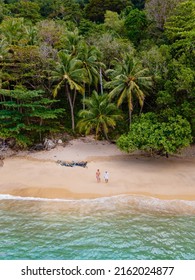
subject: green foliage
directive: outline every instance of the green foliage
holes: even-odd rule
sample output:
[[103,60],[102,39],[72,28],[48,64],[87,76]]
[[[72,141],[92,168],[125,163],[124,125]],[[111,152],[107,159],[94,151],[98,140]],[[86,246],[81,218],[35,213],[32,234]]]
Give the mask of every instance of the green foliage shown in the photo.
[[154,113],[148,113],[142,116],[133,123],[130,131],[127,135],[123,135],[118,139],[117,144],[120,149],[129,152],[136,150],[141,150],[149,152],[154,152],[167,153],[172,154],[177,152],[184,147],[187,147],[190,143],[192,139],[191,134],[191,130],[189,122],[185,119],[178,115],[175,117],[168,117],[166,121],[160,121]]
[[26,44],[26,36],[25,27],[24,18],[13,18],[9,17],[9,18],[4,19],[0,26],[0,35],[2,39],[5,38],[9,44],[16,45]]
[[119,16],[120,15],[116,12],[106,10],[104,24],[107,30],[108,28],[110,31],[111,32],[118,34],[119,36],[126,35],[125,32],[125,23],[124,19],[120,19]]
[[130,40],[131,41],[136,45],[138,46],[141,40],[143,40],[146,34],[146,29],[148,24],[146,16],[144,11],[141,11],[137,9],[132,9],[134,10],[131,10],[127,16],[126,16],[124,24],[126,28],[127,35]]
[[175,103],[175,99],[174,96],[169,93],[170,92],[164,91],[159,91],[157,96],[156,103],[159,105],[165,106],[166,107],[171,105]]
[[140,10],[144,8],[145,5],[145,1],[147,0],[131,0],[131,1],[135,8],[141,9]]
[[71,20],[69,21],[78,22],[82,17],[82,11],[79,4],[78,4],[76,0],[32,0],[39,6],[40,10],[40,14],[42,18],[63,20],[66,21]]
[[9,5],[9,8],[11,12],[11,15],[15,16],[13,17],[25,18],[25,19],[30,21],[34,23],[41,19],[40,11],[40,7],[38,3],[33,2],[29,1],[21,0],[19,1]]
[[[66,114],[59,120],[66,130],[74,127],[77,120],[77,112],[86,107],[85,98],[90,97],[93,90],[104,92],[106,88],[110,91],[108,104],[113,102],[120,106],[127,121],[121,123],[117,128],[117,133],[120,134],[129,129],[128,120],[131,124],[131,117],[140,114],[140,110],[144,112],[155,112],[158,119],[166,119],[180,115],[191,123],[192,134],[195,138],[195,65],[194,32],[195,28],[194,21],[194,0],[131,0],[41,0],[0,0],[0,96],[1,134],[10,136],[14,135],[20,143],[42,137],[50,128],[57,129],[60,125],[57,118],[53,118],[51,114],[65,108]],[[28,92],[28,96],[41,89],[45,93],[30,100],[26,97],[22,101],[22,93],[18,97],[16,92]],[[52,94],[58,96],[59,102],[53,102]],[[2,89],[10,90],[13,94],[9,96]],[[113,129],[109,125],[109,136]],[[102,129],[101,134],[105,134]]]
[[179,60],[172,59],[169,63],[168,66],[167,80],[165,84],[165,85],[169,85],[168,87],[166,86],[166,88],[176,92],[182,92],[180,91],[186,92],[185,96],[187,96],[187,93],[192,93],[195,87],[195,72],[193,68],[188,66],[186,63],[186,60],[184,63]]
[[195,60],[195,52],[194,48],[195,44],[195,20],[194,22],[195,14],[195,1],[193,0],[186,0],[188,1],[183,1],[177,6],[173,12],[173,15],[168,18],[165,26],[166,32],[166,34],[168,38],[172,44],[173,53],[177,56],[182,54],[183,52],[187,54],[190,52],[190,53],[193,57]]
[[23,147],[25,147],[33,143],[34,140],[38,138],[41,140],[44,135],[49,132],[56,130],[56,125],[60,123],[56,119],[65,111],[62,109],[52,109],[53,104],[57,102],[43,97],[41,91],[28,91],[16,90],[10,91],[4,90],[0,90],[0,96],[2,101],[0,103],[1,110],[0,111],[0,137],[4,139],[9,138],[14,138],[17,144]]
[[145,6],[145,10],[149,19],[153,22],[155,23],[156,28],[157,28],[162,31],[164,31],[164,26],[168,17],[171,15],[175,7],[177,7],[178,3],[179,3],[186,0],[146,0]]
[[166,67],[164,73],[160,71],[160,72],[156,78],[158,84],[156,88],[157,90],[155,94],[156,113],[165,116],[173,116],[178,114],[182,116],[187,119],[190,123],[192,127],[192,135],[195,135],[193,118],[195,114],[195,72],[186,58],[184,53],[178,60],[170,58],[169,63],[166,59]]
[[120,13],[120,11],[121,11],[129,5],[131,4],[131,1],[127,0],[91,0],[88,2],[90,3],[86,5],[85,12],[87,18],[95,22],[96,22],[100,23],[104,21],[104,17],[105,13],[107,10],[114,11]]
[[1,23],[4,17],[4,4],[0,2],[0,23]]
[[41,21],[36,24],[37,30],[37,37],[38,41],[40,44],[40,46],[43,46],[44,44],[47,46],[51,46],[52,48],[59,49],[57,48],[62,49],[64,46],[64,37],[66,37],[67,29],[65,23],[60,22],[48,19]]
[[90,46],[83,42],[80,46],[78,57],[81,61],[83,66],[83,68],[86,74],[85,75],[86,80],[85,81],[89,86],[89,94],[90,92],[90,86],[93,85],[97,89],[99,83],[100,77],[100,72],[99,74],[100,68],[105,69],[105,65],[104,64],[100,62],[100,58],[101,54],[99,50],[95,47],[94,46]]
[[102,60],[109,69],[112,65],[112,61],[115,60],[121,61],[126,54],[134,54],[135,50],[131,42],[126,39],[117,38],[112,34],[108,32],[105,33],[100,35],[98,35],[92,36],[88,39],[89,43],[94,45],[100,50],[101,54]]
[[86,136],[87,135],[91,133],[95,133],[96,137],[96,139],[101,138],[102,134],[107,140],[108,138],[108,134],[110,130],[110,129],[114,129],[116,127],[117,121],[122,119],[122,116],[120,112],[117,108],[116,105],[110,102],[107,94],[102,95],[98,95],[98,93],[94,91],[92,96],[89,98],[84,100],[85,106],[86,104],[87,109],[83,110],[82,109],[79,113],[80,120],[77,125],[79,132],[84,132]]
[[148,92],[152,86],[152,78],[149,74],[148,69],[143,67],[140,61],[136,60],[131,55],[126,55],[124,59],[120,63],[116,60],[115,68],[107,71],[107,72],[111,79],[111,81],[106,84],[107,87],[112,89],[109,94],[111,99],[117,97],[117,107],[121,106],[122,103],[127,102],[128,107],[129,111],[129,121],[131,126],[131,116],[133,109],[134,101],[136,97],[142,110],[144,103],[145,96],[144,92]]
[[59,59],[55,66],[55,70],[52,71],[51,77],[55,83],[58,83],[54,86],[53,95],[55,98],[61,89],[62,89],[67,97],[71,112],[72,128],[73,132],[75,128],[74,111],[75,103],[77,92],[84,94],[84,83],[86,79],[87,81],[87,75],[86,71],[83,67],[82,61],[75,57],[62,51],[58,53]]
[[165,45],[162,45],[159,47],[156,45],[152,46],[151,45],[149,49],[146,49],[140,52],[140,58],[142,58],[142,60],[145,66],[149,69],[151,74],[157,79],[167,79],[168,69],[168,65],[171,59],[170,50],[169,51],[169,46]]
[[80,34],[87,38],[89,36],[95,33],[97,33],[98,34],[100,30],[98,24],[97,26],[94,22],[90,22],[92,21],[86,19],[82,19],[79,24],[79,34]]
[[48,0],[34,0],[33,2],[37,3],[39,5],[40,9],[40,14],[42,18],[46,18],[47,17],[52,13],[53,9],[52,5],[54,1]]
[[[19,85],[24,85],[30,84],[29,89],[34,88],[34,85],[37,85],[37,80],[43,78],[43,73],[41,73],[42,69],[42,64],[40,51],[38,47],[33,45],[32,47],[31,45],[21,46],[13,45],[6,48],[3,54],[4,62],[0,63],[0,67],[2,67],[2,75],[0,75],[2,79],[2,88],[7,89],[12,89]],[[41,88],[42,84],[38,87]],[[9,51],[6,52],[7,48]]]

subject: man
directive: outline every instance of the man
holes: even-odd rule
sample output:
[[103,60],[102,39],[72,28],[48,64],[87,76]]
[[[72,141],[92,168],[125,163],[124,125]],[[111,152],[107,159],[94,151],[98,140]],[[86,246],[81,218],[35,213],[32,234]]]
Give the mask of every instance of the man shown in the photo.
[[105,171],[104,176],[105,182],[108,183],[109,175],[107,171]]

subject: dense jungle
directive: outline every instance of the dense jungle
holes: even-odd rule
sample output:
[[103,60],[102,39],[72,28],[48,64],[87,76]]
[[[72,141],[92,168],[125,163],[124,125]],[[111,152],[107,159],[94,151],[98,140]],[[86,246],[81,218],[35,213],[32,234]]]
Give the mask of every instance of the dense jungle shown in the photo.
[[12,148],[20,149],[30,147],[37,143],[42,143],[46,137],[52,138],[56,135],[70,135],[74,137],[92,134],[98,139],[104,139],[114,142],[123,150],[128,151],[141,150],[164,154],[176,153],[182,148],[194,143],[195,137],[195,0],[189,0],[49,0],[0,0],[0,136],[1,144],[11,143]]

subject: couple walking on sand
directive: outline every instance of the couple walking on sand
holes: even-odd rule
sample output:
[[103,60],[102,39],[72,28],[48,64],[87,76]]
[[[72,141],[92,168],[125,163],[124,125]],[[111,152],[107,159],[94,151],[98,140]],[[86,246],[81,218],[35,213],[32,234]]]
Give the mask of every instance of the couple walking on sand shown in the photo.
[[[99,169],[97,169],[96,173],[96,177],[98,184],[101,180],[100,174],[101,176],[101,174]],[[106,183],[108,183],[109,175],[107,171],[105,171],[104,175],[104,179]]]

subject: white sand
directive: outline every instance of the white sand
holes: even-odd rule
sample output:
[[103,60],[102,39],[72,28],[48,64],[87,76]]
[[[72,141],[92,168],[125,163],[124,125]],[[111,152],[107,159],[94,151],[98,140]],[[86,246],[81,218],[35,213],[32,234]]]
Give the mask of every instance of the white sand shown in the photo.
[[[195,158],[151,158],[139,154],[127,155],[116,148],[116,146],[105,141],[103,142],[96,141],[91,138],[85,138],[71,141],[66,147],[59,146],[51,151],[46,151],[21,154],[4,160],[4,165],[0,169],[0,193],[24,196],[42,197],[51,198],[92,198],[122,194],[129,194],[144,195],[166,199],[178,199],[195,200]],[[71,161],[88,161],[87,168],[77,167],[67,167],[58,165],[56,160]],[[99,167],[101,174],[101,182],[97,184],[95,174]],[[109,182],[106,184],[103,179],[103,174],[106,169],[109,173]]]

